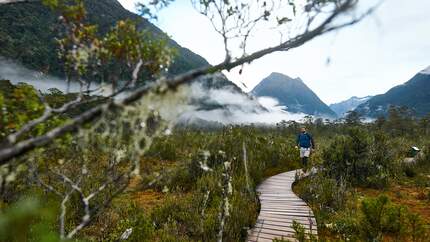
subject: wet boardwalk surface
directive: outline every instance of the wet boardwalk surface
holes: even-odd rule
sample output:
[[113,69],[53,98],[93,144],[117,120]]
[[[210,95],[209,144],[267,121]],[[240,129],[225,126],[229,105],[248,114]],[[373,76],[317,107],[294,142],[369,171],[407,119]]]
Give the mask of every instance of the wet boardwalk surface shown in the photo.
[[276,175],[268,178],[261,184],[257,188],[261,205],[261,209],[255,226],[248,233],[248,237],[247,241],[252,242],[260,242],[271,241],[274,239],[282,239],[293,241],[295,241],[295,236],[294,229],[292,228],[293,220],[303,225],[306,233],[317,235],[317,231],[316,222],[312,211],[309,206],[292,191],[292,184],[295,182],[296,172],[301,172],[295,170]]

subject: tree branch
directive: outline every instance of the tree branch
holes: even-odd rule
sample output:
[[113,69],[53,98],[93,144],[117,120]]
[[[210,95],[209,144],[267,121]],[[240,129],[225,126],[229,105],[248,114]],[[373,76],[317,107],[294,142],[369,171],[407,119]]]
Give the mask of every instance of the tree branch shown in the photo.
[[174,90],[179,86],[183,84],[188,83],[198,77],[224,70],[230,70],[235,67],[251,62],[264,56],[279,51],[287,51],[291,49],[296,48],[322,34],[337,30],[358,22],[371,13],[373,9],[367,12],[358,18],[337,26],[330,26],[330,23],[342,13],[348,10],[353,6],[352,4],[356,0],[348,0],[335,9],[330,16],[317,27],[280,44],[276,46],[267,48],[253,53],[247,56],[231,61],[225,61],[217,65],[210,67],[205,67],[196,69],[183,74],[172,77],[164,77],[146,86],[141,87],[137,89],[122,100],[112,100],[108,103],[99,105],[91,109],[72,119],[63,126],[55,128],[43,135],[24,140],[11,147],[0,149],[0,165],[8,163],[11,159],[27,153],[32,150],[50,143],[55,139],[67,133],[74,132],[78,130],[82,125],[90,122],[100,117],[103,112],[119,107],[130,104],[138,100],[149,92],[155,92],[159,94],[164,94],[170,90]]
[[23,3],[27,3],[38,2],[41,0],[0,0],[0,5],[5,4],[3,5],[8,4]]
[[77,98],[73,100],[62,105],[61,107],[53,109],[44,101],[42,96],[41,98],[45,105],[45,109],[43,115],[31,121],[24,125],[21,129],[16,132],[9,135],[6,139],[9,145],[14,145],[19,138],[20,137],[31,130],[36,126],[46,121],[56,114],[62,114],[67,112],[79,106],[90,103],[96,101],[101,100],[101,101],[110,99],[115,97],[125,91],[129,86],[133,87],[137,81],[140,72],[144,63],[141,58],[136,65],[132,73],[132,79],[127,82],[123,87],[106,97],[102,98],[98,98],[98,97],[83,101],[83,96],[81,92]]

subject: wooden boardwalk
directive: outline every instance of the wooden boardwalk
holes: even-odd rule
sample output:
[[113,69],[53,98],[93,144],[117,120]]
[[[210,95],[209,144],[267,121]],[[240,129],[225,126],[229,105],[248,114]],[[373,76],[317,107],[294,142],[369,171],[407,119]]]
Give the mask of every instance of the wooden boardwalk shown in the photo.
[[306,233],[317,235],[316,221],[312,211],[305,202],[295,195],[292,190],[292,185],[295,180],[296,172],[300,172],[298,169],[273,176],[265,180],[257,189],[261,205],[261,209],[256,224],[252,229],[248,231],[248,242],[264,242],[283,238],[286,240],[295,241],[292,225],[293,221],[295,221],[303,225]]

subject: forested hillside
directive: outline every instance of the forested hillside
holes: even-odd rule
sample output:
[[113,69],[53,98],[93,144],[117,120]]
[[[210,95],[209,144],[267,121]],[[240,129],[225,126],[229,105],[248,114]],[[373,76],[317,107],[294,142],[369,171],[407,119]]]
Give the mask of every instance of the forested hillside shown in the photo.
[[[47,7],[38,2],[32,3],[5,5],[0,6],[0,56],[20,62],[29,68],[56,75],[64,75],[64,70],[62,64],[58,58],[58,45],[55,39],[58,37],[61,29],[58,19],[58,15]],[[169,69],[169,73],[176,74],[187,71],[191,69],[209,65],[205,59],[189,50],[178,45],[175,41],[171,39],[158,28],[147,20],[123,8],[117,0],[84,0],[87,13],[87,22],[99,26],[99,34],[104,34],[120,20],[130,19],[137,22],[139,28],[148,30],[152,33],[160,38],[166,38],[171,46],[177,49],[178,53]]]
[[422,71],[405,83],[394,87],[385,93],[373,97],[366,102],[358,106],[355,110],[365,116],[376,118],[380,116],[387,116],[390,106],[394,106],[407,108],[410,115],[421,117],[425,116],[430,113],[430,74],[424,71]]

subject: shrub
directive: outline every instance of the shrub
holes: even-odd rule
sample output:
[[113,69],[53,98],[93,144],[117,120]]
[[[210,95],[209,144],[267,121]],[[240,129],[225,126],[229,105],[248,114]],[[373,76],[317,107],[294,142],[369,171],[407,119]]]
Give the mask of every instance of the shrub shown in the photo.
[[408,227],[409,225],[408,233],[410,236],[412,241],[416,242],[421,241],[426,241],[430,235],[423,222],[421,218],[418,214],[413,213],[409,213],[407,216],[408,220]]
[[331,230],[340,235],[343,242],[344,241],[356,241],[359,234],[359,222],[355,213],[344,212],[342,213],[337,214],[333,220],[333,222]]
[[361,128],[355,127],[348,130],[348,136],[336,136],[327,148],[323,151],[324,167],[329,175],[339,181],[342,179],[346,179],[353,184],[362,184],[368,176],[370,168],[368,159],[369,155],[370,139],[366,132]]
[[40,241],[53,242],[60,241],[59,236],[53,228],[52,224],[55,219],[54,212],[43,205],[39,199],[29,199],[27,198],[10,205],[6,211],[0,209],[0,241],[8,241],[12,242],[17,241]]
[[381,241],[384,234],[389,234],[399,240],[403,240],[422,241],[419,239],[424,239],[425,231],[424,223],[419,215],[411,212],[404,207],[391,203],[387,196],[382,195],[376,198],[367,198],[362,201],[361,207],[362,217],[361,215],[360,227],[362,238],[369,241]]
[[196,203],[194,197],[190,196],[182,197],[176,197],[172,196],[165,201],[164,204],[158,207],[152,212],[151,217],[156,229],[160,229],[166,226],[170,228],[175,228],[177,231],[177,233],[184,234],[191,236],[199,235],[199,214],[197,210]]
[[387,204],[388,206],[389,201],[388,197],[382,195],[376,198],[368,198],[363,200],[361,204],[361,211],[363,216],[360,222],[360,228],[362,232],[362,236],[368,241],[379,241],[382,239],[383,225],[383,217],[386,210]]
[[155,229],[149,217],[145,214],[143,210],[138,207],[134,204],[130,204],[126,209],[122,215],[123,219],[119,221],[116,225],[114,230],[107,235],[110,237],[103,239],[106,241],[119,241],[119,239],[124,232],[131,229],[131,233],[126,241],[133,241],[137,242],[139,241],[146,242],[153,241],[153,237],[155,233]]

